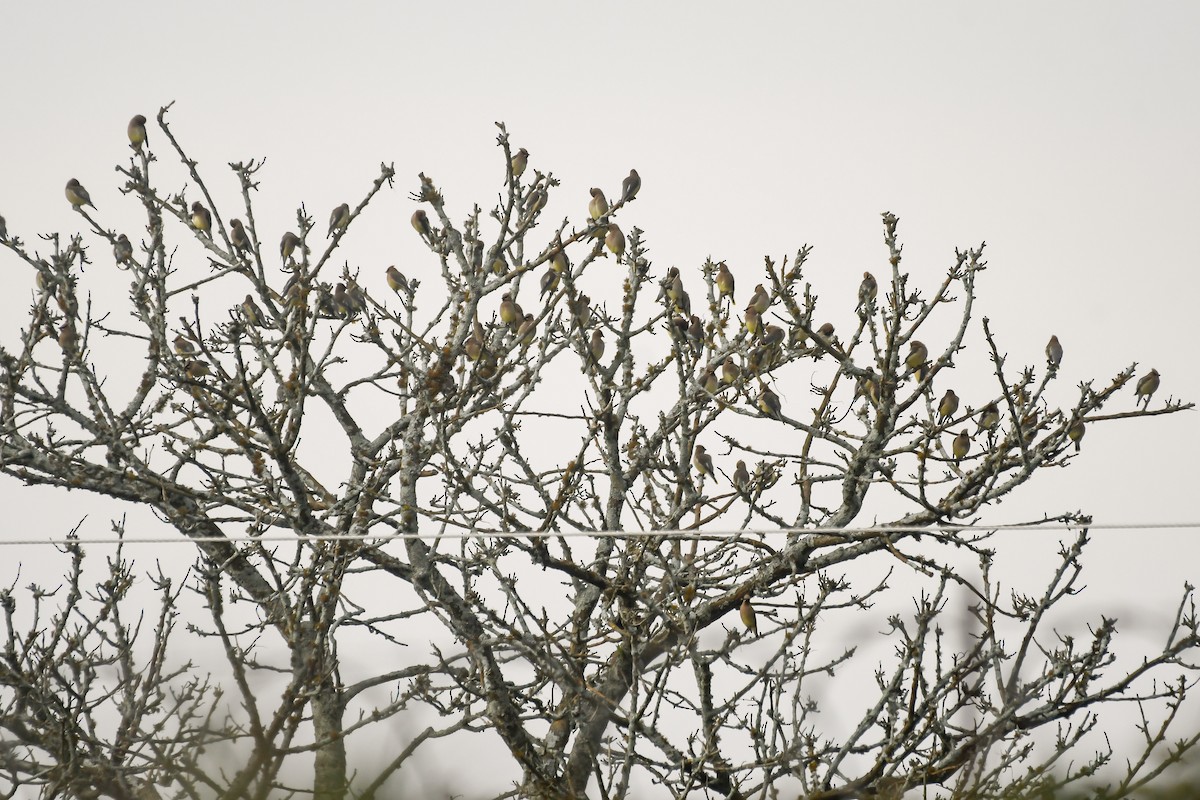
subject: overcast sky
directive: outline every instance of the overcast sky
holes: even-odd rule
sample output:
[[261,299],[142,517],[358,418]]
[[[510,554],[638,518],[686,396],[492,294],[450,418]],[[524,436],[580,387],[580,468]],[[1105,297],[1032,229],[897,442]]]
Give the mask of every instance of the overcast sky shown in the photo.
[[[418,275],[429,260],[407,224],[416,172],[433,175],[461,219],[474,201],[489,207],[502,180],[493,122],[502,120],[537,168],[554,172],[583,215],[590,185],[616,188],[631,166],[644,177],[634,223],[646,231],[656,260],[695,270],[708,255],[748,271],[813,244],[808,275],[824,298],[847,297],[845,325],[852,319],[854,290],[864,269],[887,272],[879,213],[898,214],[907,267],[918,285],[934,288],[960,247],[989,243],[978,303],[1014,362],[1040,364],[1046,339],[1055,332],[1065,346],[1063,392],[1090,376],[1102,384],[1133,361],[1164,376],[1157,398],[1200,399],[1193,340],[1200,270],[1194,236],[1200,216],[1200,91],[1200,6],[1193,3],[785,3],[643,3],[354,3],[249,4],[172,4],[16,3],[6,6],[0,146],[0,211],[12,232],[32,242],[38,232],[77,230],[80,221],[63,198],[63,183],[74,176],[88,187],[105,225],[136,224],[137,207],[117,193],[114,165],[127,159],[126,121],[136,112],[152,117],[171,100],[173,127],[223,200],[236,201],[236,184],[225,163],[266,156],[257,211],[260,227],[280,231],[306,201],[321,225],[330,207],[363,196],[382,162],[395,162],[401,184],[377,205],[377,221],[393,215],[397,232],[347,244],[361,260]],[[1080,460],[1043,478],[995,513],[1008,520],[1081,509],[1102,522],[1190,522],[1200,518],[1192,498],[1200,481],[1200,411],[1089,429]],[[1155,604],[1198,575],[1196,529],[1181,533],[1099,533],[1097,577]],[[7,535],[60,535],[91,510],[90,533],[105,534],[110,513],[82,496],[30,490],[3,478]],[[0,303],[0,343],[12,346],[34,283],[30,269],[0,251],[7,289]],[[21,548],[18,562],[36,558],[37,549]],[[1132,389],[1112,410],[1133,405]],[[0,582],[11,581],[11,557]]]

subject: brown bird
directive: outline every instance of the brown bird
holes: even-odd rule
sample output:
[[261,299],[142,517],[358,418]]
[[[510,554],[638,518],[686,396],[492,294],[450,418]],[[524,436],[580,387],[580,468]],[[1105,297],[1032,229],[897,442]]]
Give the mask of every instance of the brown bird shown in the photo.
[[605,351],[605,344],[602,331],[598,328],[592,331],[589,346],[589,351],[593,364],[598,366],[600,360],[603,356]]
[[[920,371],[928,360],[928,349],[922,342],[915,340],[910,340],[909,345],[909,351],[905,359],[905,364],[908,368],[910,372]],[[923,376],[919,375],[917,380],[923,380]]]
[[969,450],[971,441],[967,432],[963,429],[954,439],[952,443],[952,454],[957,465],[967,454]]
[[205,362],[194,360],[190,360],[185,366],[185,375],[192,380],[197,380],[211,374],[211,370]]
[[251,246],[250,240],[240,219],[235,218],[230,221],[230,241],[236,251],[243,252],[250,250]]
[[626,202],[632,201],[636,196],[641,186],[641,180],[639,175],[635,169],[631,169],[629,174],[624,180],[622,184],[622,199]]
[[1047,345],[1045,350],[1050,368],[1055,369],[1060,365],[1063,357],[1063,349],[1056,335],[1052,335]]
[[834,333],[835,329],[832,323],[826,322],[819,327],[815,332],[825,339],[827,342],[832,343]]
[[730,385],[735,384],[741,375],[741,370],[738,364],[734,360],[733,356],[728,356],[725,360],[722,366],[722,379],[725,384]]
[[335,231],[344,230],[349,223],[351,214],[349,204],[343,203],[334,209],[331,213],[329,221],[329,226],[327,234],[327,238],[332,237]]
[[716,394],[720,387],[719,382],[713,369],[710,368],[705,370],[698,382],[698,384],[702,390],[711,395]]
[[716,285],[718,289],[720,298],[729,297],[732,303],[735,286],[735,279],[725,262],[720,262],[715,280]]
[[605,243],[609,250],[615,254],[619,259],[625,252],[626,243],[624,235],[617,225],[611,223],[605,236]]
[[506,325],[511,326],[517,323],[523,316],[518,314],[518,307],[511,297],[511,293],[505,292],[502,296],[499,311],[499,318]]
[[62,350],[67,353],[72,353],[76,348],[78,344],[78,335],[73,325],[69,322],[64,322],[59,331],[58,336],[58,342]]
[[736,490],[743,494],[748,493],[750,479],[748,471],[744,460],[738,460],[732,478],[732,483]]
[[768,293],[762,284],[757,284],[748,306],[760,314],[766,313],[770,305],[770,299]]
[[535,318],[532,313],[526,313],[516,332],[516,338],[523,348],[529,346],[534,340],[536,336],[536,329]]
[[507,271],[508,266],[502,254],[498,253],[492,261],[491,266],[492,272],[497,275],[502,275]]
[[856,384],[855,401],[860,397],[866,397],[872,405],[878,405],[879,399],[879,390],[878,377],[872,368],[868,367],[863,376],[859,378]]
[[188,356],[195,353],[196,349],[193,343],[181,334],[174,338],[173,344],[176,354],[180,356]]
[[293,254],[297,247],[301,245],[301,239],[294,232],[288,231],[282,236],[280,246],[281,259],[286,263]]
[[543,275],[540,281],[540,290],[541,288],[540,298],[544,300],[547,294],[553,293],[559,285],[561,276],[559,272],[555,271],[551,265]]
[[753,305],[746,307],[745,314],[744,326],[751,338],[755,337],[761,328],[761,319],[760,314]]
[[402,291],[407,294],[411,292],[410,285],[405,276],[393,265],[387,268],[386,273],[386,277],[388,285],[394,292],[398,294]]
[[147,140],[146,117],[140,114],[133,117],[130,121],[127,128],[127,132],[131,145],[135,151],[140,153],[143,145]]
[[608,213],[609,206],[603,191],[599,188],[594,187],[590,189],[591,199],[588,207],[591,218],[595,221],[599,221]]
[[694,449],[693,463],[699,475],[704,476],[706,475],[715,477],[712,457],[706,452],[706,448],[702,445],[696,445]]
[[590,305],[590,298],[586,295],[581,293],[573,299],[568,301],[568,307],[571,312],[574,325],[583,328],[588,327],[591,318]]
[[74,208],[78,209],[84,206],[90,206],[95,208],[86,189],[81,185],[77,179],[73,178],[67,182],[65,189],[65,193],[69,202]]
[[943,424],[952,417],[957,411],[961,402],[955,392],[951,389],[947,389],[938,406],[939,424]]
[[777,419],[781,419],[782,415],[780,398],[768,387],[763,385],[758,401],[759,408],[766,416]]
[[1075,418],[1068,427],[1066,432],[1069,440],[1074,443],[1076,452],[1080,452],[1080,443],[1086,431],[1085,424],[1083,419]]
[[132,246],[127,236],[123,233],[119,235],[113,249],[114,257],[118,265],[128,266],[131,263],[133,252]]
[[527,215],[532,216],[541,210],[547,202],[548,196],[545,190],[539,186],[529,195],[526,201],[525,210]]
[[520,178],[526,169],[528,164],[528,158],[529,154],[527,150],[522,147],[512,157],[510,163],[512,173],[514,178]]
[[785,333],[782,327],[773,324],[769,324],[765,326],[762,339],[764,346],[773,347],[781,345],[785,337]]
[[463,347],[466,354],[472,362],[478,361],[483,352],[484,346],[483,339],[474,332],[464,341]]
[[689,324],[686,330],[686,335],[694,356],[698,356],[701,351],[704,340],[704,329],[702,321],[695,315],[691,315],[689,319]]
[[549,261],[550,267],[553,271],[559,274],[569,271],[570,265],[561,244],[552,253]]
[[758,633],[755,608],[751,605],[749,597],[746,597],[741,604],[739,612],[742,624],[753,635],[757,637]]
[[198,201],[192,203],[190,220],[193,228],[200,232],[211,236],[211,214],[205,206]]
[[1143,407],[1147,409],[1151,398],[1160,386],[1160,376],[1156,369],[1151,369],[1151,371],[1141,378],[1136,385],[1136,397],[1139,402],[1144,396],[1144,403]]
[[996,427],[1000,419],[999,409],[995,402],[990,402],[981,410],[978,422],[978,430],[990,430]]
[[870,272],[864,272],[862,281],[859,288],[858,295],[858,307],[861,309],[867,309],[875,303],[878,291],[878,285],[876,280]]
[[416,209],[412,215],[410,221],[413,227],[423,239],[428,242],[432,242],[432,229],[426,212],[422,209]]
[[257,327],[268,327],[266,323],[266,319],[261,309],[257,304],[251,294],[247,294],[241,306],[242,315],[247,324]]

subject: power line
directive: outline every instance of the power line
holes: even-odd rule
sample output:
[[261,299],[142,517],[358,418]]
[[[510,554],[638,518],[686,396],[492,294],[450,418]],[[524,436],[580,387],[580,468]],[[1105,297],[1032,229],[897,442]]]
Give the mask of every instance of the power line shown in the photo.
[[846,527],[710,529],[635,531],[631,530],[507,531],[458,531],[438,533],[337,534],[300,535],[294,534],[188,537],[175,536],[142,538],[122,537],[81,538],[9,539],[0,540],[0,546],[60,545],[245,543],[249,542],[350,541],[378,543],[395,540],[421,540],[485,538],[503,539],[612,537],[627,539],[659,538],[686,540],[700,540],[743,536],[818,535],[841,536],[902,533],[981,533],[1005,531],[1061,531],[1090,530],[1141,531],[1191,529],[1200,528],[1200,522],[1102,523],[1067,523],[1055,522],[988,525],[886,526]]

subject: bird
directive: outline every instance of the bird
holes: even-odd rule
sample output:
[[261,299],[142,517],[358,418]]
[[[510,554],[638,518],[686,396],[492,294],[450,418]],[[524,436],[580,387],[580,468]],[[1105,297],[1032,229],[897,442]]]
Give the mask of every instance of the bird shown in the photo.
[[191,215],[190,219],[192,227],[196,230],[202,233],[211,235],[211,227],[212,221],[211,214],[207,208],[198,201],[194,201],[191,207]]
[[189,379],[196,380],[208,376],[212,372],[205,362],[194,360],[189,360],[185,366],[185,374]]
[[686,330],[686,335],[694,356],[699,356],[704,342],[704,329],[702,321],[695,315],[690,315],[689,324]]
[[589,345],[589,354],[594,365],[598,366],[601,359],[605,351],[605,344],[601,329],[595,328],[591,335]]
[[569,270],[570,264],[560,243],[552,253],[549,260],[550,268],[556,273],[561,274]]
[[540,298],[543,299],[549,294],[553,293],[557,288],[560,282],[561,275],[551,266],[543,275],[540,281],[540,290],[541,288]]
[[350,208],[347,203],[343,203],[334,209],[331,213],[329,221],[329,226],[327,234],[327,238],[331,238],[335,231],[345,230],[350,220]]
[[522,147],[511,157],[510,165],[513,177],[517,178],[521,177],[527,166],[529,153],[526,149]]
[[482,241],[476,241],[471,251],[471,264],[473,273],[478,274],[482,269],[486,246]]
[[423,239],[428,242],[432,242],[432,229],[426,213],[423,209],[417,209],[413,214],[410,221],[413,227]]
[[641,186],[641,179],[636,169],[631,169],[629,174],[624,180],[622,184],[622,197],[623,201],[628,202],[632,201],[636,196]]
[[298,245],[301,245],[301,238],[291,231],[288,231],[282,236],[280,246],[281,259],[285,262],[292,256]]
[[523,347],[527,347],[534,341],[536,334],[535,316],[531,313],[526,313],[516,332],[516,337],[518,341]]
[[728,385],[736,383],[741,374],[741,370],[738,364],[734,360],[732,355],[726,358],[721,369],[723,382]]
[[864,272],[862,281],[858,291],[858,307],[864,310],[874,304],[877,297],[878,289],[878,285],[876,280],[870,272]]
[[722,261],[719,265],[715,281],[717,287],[721,298],[728,296],[732,303],[735,286],[735,280],[726,263]]
[[970,446],[970,438],[966,430],[962,430],[952,441],[952,454],[957,465],[968,453]]
[[235,250],[239,252],[249,251],[251,243],[242,223],[240,219],[235,218],[230,221],[230,240]]
[[868,367],[856,383],[856,388],[854,402],[859,397],[866,397],[872,405],[878,405],[879,401],[879,388],[878,377],[872,368]]
[[590,299],[587,295],[580,293],[573,299],[568,301],[568,307],[572,314],[572,320],[574,325],[582,328],[587,328],[591,318],[590,305]]
[[1063,349],[1056,335],[1052,335],[1047,345],[1045,350],[1050,368],[1055,369],[1060,365],[1063,357]]
[[78,335],[73,325],[68,322],[64,322],[58,334],[58,342],[62,350],[67,353],[71,353],[75,350],[78,343]]
[[1080,443],[1086,431],[1085,424],[1082,419],[1076,418],[1071,422],[1066,431],[1068,439],[1074,443],[1076,452],[1080,452]]
[[768,309],[770,305],[769,294],[761,283],[755,286],[755,291],[749,302],[748,308],[752,308],[760,314],[765,313]]
[[[909,371],[923,373],[923,368],[928,359],[928,349],[923,343],[917,340],[910,340],[909,345],[909,351],[905,359],[905,364]],[[918,380],[924,380],[923,374],[918,374]]]
[[745,315],[744,326],[747,332],[752,338],[756,336],[761,327],[761,319],[760,314],[752,304],[745,309]]
[[65,189],[65,193],[69,202],[74,208],[79,209],[83,206],[90,206],[95,209],[94,205],[87,190],[81,185],[77,179],[73,178],[67,182]]
[[1148,405],[1152,396],[1157,390],[1160,384],[1160,376],[1156,369],[1153,369],[1139,380],[1136,386],[1136,396],[1139,401],[1144,397],[1144,408],[1148,408]]
[[961,402],[955,392],[951,389],[947,389],[938,406],[939,424],[943,424],[951,418],[957,411]]
[[117,264],[127,266],[131,263],[133,252],[132,246],[126,234],[121,233],[118,238],[113,249],[114,258]]
[[677,267],[671,267],[663,284],[663,294],[669,302],[673,305],[677,304],[681,295],[685,292],[680,272]]
[[609,250],[615,254],[618,258],[624,254],[626,244],[624,235],[617,225],[611,223],[605,236],[605,243]]
[[407,294],[411,291],[410,285],[404,275],[393,265],[387,268],[386,273],[386,277],[388,285],[394,292],[398,294],[402,291]]
[[719,390],[720,386],[719,382],[713,369],[710,368],[705,370],[700,379],[697,383],[702,390],[708,394],[713,395]]
[[147,140],[146,117],[140,114],[131,118],[127,128],[127,132],[131,145],[135,151],[140,153],[143,145]]
[[483,352],[484,346],[483,339],[474,332],[464,341],[463,348],[469,359],[474,362],[479,360]]
[[781,410],[781,403],[777,394],[773,392],[770,388],[764,385],[762,388],[758,401],[759,407],[766,416],[777,419],[781,419],[782,415]]
[[832,339],[835,329],[832,323],[826,322],[817,329],[816,333],[828,340]]
[[347,318],[351,316],[354,312],[353,303],[348,292],[346,285],[342,282],[338,282],[335,287],[332,298],[334,312],[338,317]]
[[762,343],[768,347],[774,347],[782,344],[785,337],[785,333],[782,327],[772,324],[767,324],[763,330]]
[[1000,417],[999,410],[997,405],[994,401],[989,403],[981,410],[978,422],[978,430],[991,430],[999,423]]
[[750,602],[749,597],[746,597],[741,604],[739,612],[742,624],[747,628],[752,635],[757,636],[758,634],[756,617],[756,613]]
[[511,326],[515,324],[522,317],[518,315],[518,307],[512,298],[511,293],[505,292],[502,296],[499,311],[499,318],[505,324]]
[[704,476],[715,476],[712,457],[706,452],[706,448],[702,445],[697,444],[694,449],[693,463],[699,475]]
[[534,191],[530,193],[526,201],[526,205],[525,210],[527,215],[532,216],[541,210],[546,204],[548,197],[547,193],[542,187],[538,186]]
[[506,261],[501,253],[497,253],[497,254],[491,263],[492,272],[497,275],[502,275],[507,271],[508,267]]
[[607,213],[609,209],[609,205],[603,192],[600,188],[594,187],[590,189],[591,199],[588,207],[591,218],[595,221],[600,221]]
[[177,355],[182,356],[188,356],[195,353],[196,349],[192,342],[186,338],[182,334],[178,334],[173,341],[173,346]]
[[262,310],[257,304],[251,294],[247,294],[241,306],[242,315],[247,324],[258,327],[268,327],[265,317]]
[[749,489],[749,474],[744,460],[738,460],[732,478],[732,483],[736,490],[743,494],[747,493]]

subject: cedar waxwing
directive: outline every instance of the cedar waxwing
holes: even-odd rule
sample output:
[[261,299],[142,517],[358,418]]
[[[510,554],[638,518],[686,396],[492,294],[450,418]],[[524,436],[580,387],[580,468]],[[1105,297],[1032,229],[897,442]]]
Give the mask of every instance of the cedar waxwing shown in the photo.
[[735,281],[733,276],[725,262],[720,262],[715,282],[718,289],[720,298],[730,297],[732,303],[735,286]]
[[246,323],[252,326],[259,327],[268,327],[266,319],[261,309],[256,303],[252,295],[247,294],[241,306],[242,316]]
[[302,245],[300,237],[293,232],[287,231],[281,239],[280,248],[281,257],[282,261],[286,263],[298,246]]
[[706,448],[702,445],[696,445],[694,449],[693,463],[699,475],[703,476],[707,475],[711,477],[715,477],[712,457],[706,452]]
[[759,313],[753,305],[746,307],[745,314],[744,326],[751,338],[756,336],[761,327],[761,319]]
[[639,175],[635,169],[631,169],[629,174],[624,180],[622,184],[622,199],[626,202],[632,201],[636,196],[641,186],[641,180]]
[[472,362],[478,361],[483,352],[483,340],[473,333],[464,342],[463,348],[465,353]]
[[589,346],[589,353],[594,364],[598,365],[605,351],[605,344],[601,330],[598,328],[592,331]]
[[826,322],[817,329],[816,333],[823,337],[827,340],[831,340],[835,331],[835,329],[832,323]]
[[133,117],[130,121],[127,128],[127,132],[131,145],[135,151],[140,153],[143,145],[147,140],[146,117],[140,114]]
[[339,281],[335,287],[332,298],[334,308],[334,312],[338,317],[347,318],[351,316],[354,311],[353,302],[350,297],[345,284]]
[[[910,340],[909,345],[909,351],[904,362],[910,372],[920,371],[928,359],[928,351],[926,346],[922,342],[915,340]],[[918,380],[923,380],[923,376],[918,375]]]
[[1037,430],[1039,423],[1039,413],[1037,408],[1034,408],[1020,420],[1020,425],[1026,441],[1032,440],[1036,435]]
[[523,146],[517,153],[512,156],[510,163],[512,173],[514,178],[520,178],[527,166],[529,153]]
[[398,294],[402,291],[407,294],[411,291],[410,286],[405,276],[393,265],[387,268],[386,273],[387,282],[389,286],[394,292]]
[[195,353],[196,349],[190,340],[186,339],[181,333],[175,337],[173,343],[174,349],[177,355],[182,356],[187,356]]
[[485,244],[481,241],[476,241],[471,251],[471,265],[473,273],[477,274],[482,271],[483,259],[485,254],[486,248]]
[[704,342],[704,328],[700,319],[692,314],[686,331],[686,335],[694,356],[699,356]]
[[746,597],[740,607],[740,616],[742,623],[749,631],[752,635],[757,636],[758,634],[756,618],[756,613],[750,602],[749,597]]
[[760,315],[768,310],[770,303],[769,295],[762,284],[758,284],[749,302],[748,308],[752,308]]
[[118,238],[113,249],[113,253],[117,264],[127,266],[131,263],[133,252],[132,246],[127,236],[122,233]]
[[547,294],[553,293],[557,288],[560,282],[560,273],[554,270],[551,266],[542,277],[540,281],[541,292],[540,297],[544,300]]
[[616,224],[609,224],[607,232],[605,236],[605,243],[609,250],[615,254],[618,258],[624,254],[626,245],[625,236]]
[[864,272],[862,281],[859,288],[858,295],[858,300],[859,308],[864,309],[874,304],[877,297],[878,289],[878,285],[876,280],[870,272]]
[[526,313],[515,334],[517,339],[523,347],[528,347],[534,340],[536,336],[536,329],[535,318],[532,313]]
[[511,326],[515,324],[521,319],[523,315],[519,316],[516,303],[512,300],[511,293],[506,292],[502,296],[499,311],[499,318],[506,325]]
[[77,179],[73,178],[67,182],[65,189],[66,196],[70,204],[77,209],[85,205],[95,208],[86,189],[81,185]]
[[732,483],[736,490],[743,494],[748,493],[750,477],[744,460],[738,460],[732,478]]
[[240,219],[235,218],[230,221],[230,239],[235,251],[242,252],[250,250],[251,243],[242,223]]
[[1061,363],[1063,356],[1063,349],[1056,335],[1052,335],[1047,345],[1045,350],[1049,364],[1052,369],[1058,367]]
[[574,298],[568,301],[568,308],[572,314],[573,324],[581,328],[586,328],[590,321],[590,298],[586,295],[581,293]]
[[541,210],[547,202],[548,196],[545,190],[539,186],[528,197],[526,203],[526,214],[532,216]]
[[608,203],[604,194],[600,188],[594,187],[590,189],[591,199],[588,207],[591,218],[595,221],[600,221],[607,213],[609,209]]
[[978,431],[990,430],[996,427],[1000,419],[999,409],[995,402],[990,402],[981,410],[978,422]]
[[706,369],[698,383],[702,390],[711,395],[715,395],[720,387],[719,382],[713,369]]
[[758,405],[761,410],[766,416],[777,419],[780,419],[782,415],[780,398],[768,387],[764,385],[758,399]]
[[879,392],[878,377],[872,368],[868,367],[865,371],[865,375],[859,378],[856,385],[855,400],[859,397],[866,397],[872,405],[877,405],[879,401]]
[[733,356],[728,356],[725,360],[722,366],[722,379],[724,383],[730,385],[736,383],[741,374],[741,369],[734,360]]
[[675,309],[677,310],[685,316],[691,316],[691,310],[690,295],[685,291],[681,291],[675,305]]
[[1144,397],[1145,399],[1143,407],[1147,409],[1152,395],[1158,390],[1160,383],[1160,377],[1156,369],[1151,369],[1151,371],[1141,378],[1136,385],[1136,396],[1139,401]]
[[426,213],[423,209],[417,209],[413,214],[410,220],[413,227],[423,239],[428,242],[432,242],[432,229]]
[[769,324],[765,326],[762,339],[764,346],[771,347],[781,345],[785,337],[784,331],[782,327],[773,324]]
[[1066,432],[1069,440],[1074,443],[1076,452],[1080,452],[1080,443],[1086,431],[1085,424],[1083,419],[1075,418],[1068,427]]
[[549,261],[550,267],[553,271],[559,274],[569,271],[570,264],[560,243],[552,253]]
[[190,221],[193,228],[202,233],[211,235],[211,223],[212,225],[211,213],[207,210],[201,202],[197,201],[192,204]]
[[943,424],[951,418],[957,411],[961,402],[955,392],[951,389],[947,389],[938,406],[939,424]]
[[211,370],[206,363],[198,360],[190,360],[185,366],[185,375],[192,380],[197,380],[211,374]]
[[680,298],[684,293],[684,289],[681,276],[677,268],[673,267],[669,270],[663,289],[666,297],[672,305],[678,304]]
[[502,275],[507,271],[508,267],[506,262],[502,254],[498,253],[491,263],[492,272],[496,275]]
[[966,430],[962,430],[952,441],[952,454],[957,465],[968,453],[970,446],[970,438]]
[[64,322],[58,334],[58,342],[62,350],[67,353],[71,353],[75,350],[78,343],[78,336],[74,328],[71,324]]
[[351,309],[355,313],[367,311],[367,302],[366,297],[362,290],[354,279],[350,279],[346,287]]
[[350,220],[350,208],[347,203],[343,203],[334,209],[331,213],[329,221],[329,228],[327,234],[327,238],[331,238],[335,231],[344,230],[347,226]]

